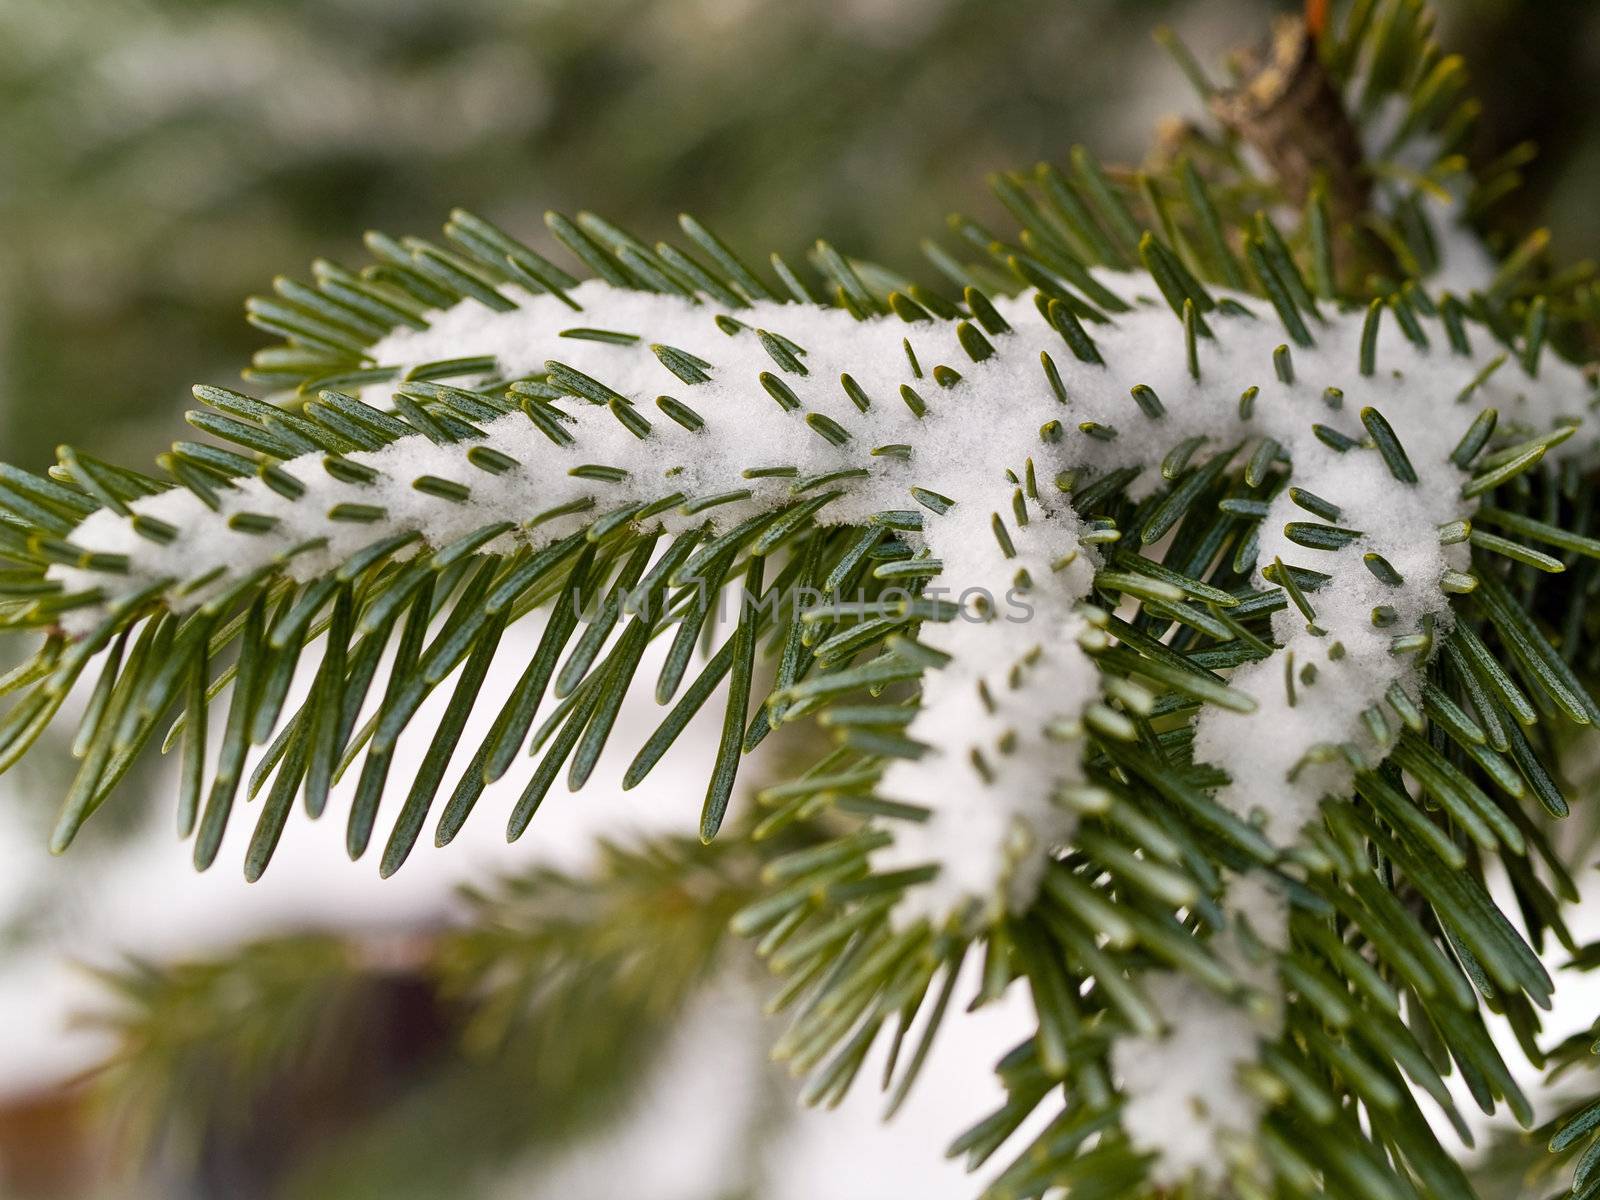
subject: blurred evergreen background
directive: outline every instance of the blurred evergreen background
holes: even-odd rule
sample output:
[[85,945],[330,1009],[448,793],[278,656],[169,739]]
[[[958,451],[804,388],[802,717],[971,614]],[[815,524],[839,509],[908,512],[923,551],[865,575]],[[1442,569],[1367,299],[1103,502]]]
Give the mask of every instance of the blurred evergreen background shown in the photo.
[[[587,208],[654,232],[689,208],[750,250],[797,251],[822,234],[852,252],[908,265],[951,206],[984,212],[984,174],[1058,155],[1079,139],[1112,160],[1140,158],[1156,118],[1191,101],[1149,32],[1168,20],[1210,61],[1294,0],[454,0],[0,0],[0,431],[8,459],[35,464],[92,422],[100,449],[137,458],[160,446],[191,381],[229,382],[259,339],[240,319],[241,298],[320,255],[354,261],[363,229],[432,233],[453,203],[465,204],[523,234],[542,233],[543,210]],[[1556,225],[1558,257],[1600,252],[1600,215],[1584,183],[1600,165],[1600,131],[1585,93],[1600,62],[1600,7],[1588,0],[1443,0],[1448,44],[1466,54],[1486,103],[1485,153],[1534,137],[1542,143],[1527,204]]]
[[[1063,155],[1080,140],[1112,162],[1142,159],[1157,121],[1196,102],[1150,30],[1170,22],[1214,71],[1226,50],[1264,33],[1270,13],[1300,7],[1294,0],[0,0],[0,458],[38,468],[67,440],[135,463],[166,447],[193,381],[230,384],[264,337],[243,322],[242,299],[320,256],[358,264],[363,229],[433,233],[454,204],[465,205],[541,245],[545,209],[592,209],[647,234],[665,233],[679,210],[692,210],[743,250],[797,254],[822,234],[846,251],[915,270],[920,239],[940,231],[948,209],[997,216],[984,175]],[[1600,5],[1593,0],[1438,0],[1446,45],[1465,56],[1486,109],[1477,149],[1489,159],[1530,138],[1540,143],[1519,217],[1552,226],[1557,261],[1600,255],[1600,128],[1592,90],[1600,72]],[[50,866],[63,880],[95,860],[84,854]],[[41,813],[59,790],[40,786]]]

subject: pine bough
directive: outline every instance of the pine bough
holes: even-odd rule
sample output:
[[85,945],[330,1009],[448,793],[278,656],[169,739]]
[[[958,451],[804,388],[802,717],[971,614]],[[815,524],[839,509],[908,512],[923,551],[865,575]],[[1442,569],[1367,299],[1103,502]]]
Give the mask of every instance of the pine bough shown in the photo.
[[[1303,69],[1324,72],[1354,113],[1376,185],[1354,224],[1319,184],[1289,222],[1290,183],[1253,176],[1236,129],[1194,135],[1186,156],[1145,176],[1113,179],[1088,155],[996,183],[1021,229],[1008,240],[954,219],[972,263],[930,246],[952,289],[928,289],[820,244],[804,275],[776,257],[760,272],[688,217],[684,245],[648,244],[592,215],[548,220],[586,279],[463,211],[435,242],[369,237],[375,264],[355,273],[327,263],[248,305],[252,321],[286,340],[255,359],[271,400],[205,386],[189,422],[216,442],[177,442],[152,477],[65,447],[48,477],[0,468],[6,618],[45,641],[4,683],[18,698],[0,728],[4,766],[23,755],[87,671],[97,671],[73,748],[81,761],[53,839],[63,849],[160,732],[182,747],[178,820],[201,869],[212,863],[241,791],[261,799],[245,870],[263,872],[298,795],[314,818],[344,771],[357,775],[345,833],[352,858],[368,849],[396,744],[433,688],[456,682],[380,855],[385,875],[399,868],[430,819],[443,846],[530,744],[539,757],[506,827],[518,838],[562,770],[575,790],[589,777],[647,648],[667,642],[656,698],[672,707],[625,777],[638,785],[696,712],[720,694],[725,719],[700,834],[719,833],[742,755],[783,724],[818,720],[838,746],[810,771],[766,790],[755,842],[804,827],[810,840],[766,864],[770,890],[734,920],[787,980],[774,1005],[796,1014],[780,1045],[817,1101],[841,1097],[883,1033],[895,1105],[918,1074],[969,951],[983,955],[982,1002],[1016,981],[1032,990],[1039,1031],[999,1065],[1010,1099],[953,1148],[981,1164],[1043,1103],[1056,1112],[997,1179],[995,1195],[1122,1196],[1150,1186],[1396,1198],[1466,1194],[1467,1181],[1417,1103],[1423,1092],[1466,1134],[1443,1077],[1456,1067],[1478,1104],[1530,1114],[1482,1014],[1502,1013],[1530,1054],[1553,984],[1535,952],[1575,893],[1543,830],[1567,811],[1551,760],[1558,729],[1600,722],[1581,645],[1593,572],[1591,380],[1554,348],[1578,345],[1593,302],[1579,275],[1535,285],[1536,238],[1494,265],[1459,219],[1502,193],[1511,162],[1473,181],[1456,152],[1471,125],[1459,60],[1441,55],[1418,3],[1359,3]],[[539,643],[481,746],[457,745],[507,626],[549,608]],[[1521,932],[1484,888],[1491,868],[1512,882]],[[285,703],[303,661],[314,682],[297,711]],[[1575,565],[1578,584],[1541,584]]]

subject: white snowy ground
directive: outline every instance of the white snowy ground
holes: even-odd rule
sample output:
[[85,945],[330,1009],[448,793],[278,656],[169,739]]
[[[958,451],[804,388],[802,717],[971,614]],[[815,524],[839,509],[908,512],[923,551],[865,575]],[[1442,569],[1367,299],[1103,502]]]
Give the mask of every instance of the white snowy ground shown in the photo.
[[[981,1191],[985,1172],[973,1176],[941,1153],[951,1139],[1002,1097],[991,1071],[994,1061],[1032,1029],[1032,1011],[1022,988],[1012,988],[1002,1002],[967,1015],[953,1006],[911,1097],[890,1124],[881,1123],[884,1097],[872,1086],[882,1067],[882,1052],[875,1052],[838,1110],[793,1107],[773,1086],[782,1082],[765,1058],[775,1027],[761,1019],[748,988],[729,983],[710,992],[689,1016],[635,1104],[616,1125],[509,1174],[488,1200],[606,1200],[623,1195],[649,1196],[653,1200],[705,1200],[706,1196],[734,1194],[753,1181],[760,1200],[970,1200]],[[977,986],[976,958],[971,959],[958,996],[969,997]],[[1004,1150],[986,1172],[990,1176],[1007,1161]],[[1024,1126],[1023,1139],[1038,1132],[1037,1118]],[[752,1132],[762,1150],[752,1154]]]

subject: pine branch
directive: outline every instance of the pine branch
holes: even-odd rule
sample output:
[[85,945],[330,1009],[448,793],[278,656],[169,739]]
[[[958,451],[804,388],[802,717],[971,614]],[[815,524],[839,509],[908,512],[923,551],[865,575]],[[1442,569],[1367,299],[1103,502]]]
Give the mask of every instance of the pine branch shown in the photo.
[[[1540,583],[1600,554],[1582,482],[1593,458],[1592,380],[1556,352],[1578,344],[1595,298],[1567,280],[1541,287],[1538,236],[1495,265],[1458,217],[1500,176],[1468,177],[1457,154],[1473,114],[1418,2],[1359,3],[1296,70],[1326,73],[1303,95],[1348,106],[1374,197],[1358,228],[1314,185],[1295,229],[1267,216],[1297,184],[1250,175],[1233,131],[1195,132],[1172,169],[1125,178],[1087,155],[995,183],[1021,228],[1009,243],[961,217],[952,226],[980,260],[930,252],[957,291],[927,289],[819,243],[808,274],[776,259],[766,279],[695,220],[683,219],[687,245],[649,244],[589,213],[547,222],[586,281],[486,222],[458,211],[442,244],[371,236],[375,264],[357,275],[331,266],[250,308],[285,344],[258,355],[255,376],[294,391],[282,404],[207,387],[190,422],[233,448],[180,441],[151,477],[67,449],[49,477],[0,473],[11,624],[47,631],[0,729],[0,758],[20,757],[93,661],[100,666],[78,740],[83,761],[54,838],[64,848],[176,708],[185,766],[178,813],[203,868],[217,855],[253,744],[266,747],[248,787],[267,790],[246,870],[264,871],[297,794],[319,815],[335,777],[362,759],[345,836],[353,858],[367,849],[393,751],[431,690],[454,676],[454,693],[385,847],[382,870],[396,870],[428,820],[507,626],[549,605],[540,645],[444,804],[435,839],[447,843],[520,753],[547,692],[560,702],[530,740],[542,756],[507,823],[519,837],[564,766],[573,789],[587,781],[650,642],[672,632],[656,695],[674,706],[626,776],[636,786],[712,694],[726,692],[700,835],[718,834],[745,750],[804,716],[833,730],[838,748],[809,773],[767,789],[758,841],[827,811],[846,832],[768,863],[769,890],[734,919],[787,979],[774,1004],[795,1016],[779,1047],[819,1102],[842,1097],[888,1025],[895,1104],[915,1078],[968,952],[985,956],[984,1000],[1025,979],[1040,1029],[1000,1066],[1010,1100],[953,1148],[985,1162],[1041,1103],[1064,1094],[1062,1113],[1002,1173],[996,1196],[1122,1194],[1148,1183],[1400,1198],[1468,1189],[1413,1097],[1427,1091],[1464,1132],[1441,1077],[1456,1064],[1478,1104],[1532,1118],[1481,1013],[1493,1008],[1530,1049],[1553,986],[1536,953],[1576,891],[1546,842],[1542,818],[1565,816],[1550,731],[1600,722],[1582,647],[1590,570],[1568,591]],[[693,646],[715,633],[724,592],[735,594],[733,629],[685,688]],[[1483,881],[1492,864],[1513,880],[1524,933],[1496,907]],[[216,769],[206,776],[209,700],[228,692]],[[778,657],[774,688],[751,710],[761,648]],[[316,676],[302,708],[282,711],[302,659]],[[1349,280],[1374,238],[1385,271]]]
[[362,973],[360,951],[330,936],[301,936],[249,944],[223,959],[166,965],[130,960],[118,968],[96,972],[108,991],[103,1006],[76,1019],[83,1026],[102,1030],[114,1038],[115,1048],[95,1076],[94,1086],[122,1140],[124,1153],[136,1160],[160,1151],[184,1159],[196,1158],[209,1135],[238,1133],[248,1120],[253,1102],[276,1080],[352,1065],[346,1056],[354,1052],[352,1037],[372,998],[372,978]]

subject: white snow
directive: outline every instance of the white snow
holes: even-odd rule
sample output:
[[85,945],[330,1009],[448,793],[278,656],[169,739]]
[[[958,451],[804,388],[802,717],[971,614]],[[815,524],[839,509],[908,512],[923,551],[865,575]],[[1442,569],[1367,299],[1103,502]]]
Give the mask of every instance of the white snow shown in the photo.
[[1213,939],[1212,948],[1256,994],[1256,1007],[1226,999],[1186,974],[1159,971],[1141,981],[1155,1010],[1163,1015],[1166,1028],[1154,1037],[1126,1037],[1114,1044],[1112,1057],[1126,1096],[1123,1123],[1136,1147],[1156,1154],[1150,1176],[1158,1186],[1176,1186],[1197,1175],[1215,1187],[1225,1182],[1235,1147],[1249,1145],[1262,1113],[1262,1100],[1239,1079],[1240,1068],[1255,1062],[1259,1043],[1276,1039],[1282,1028],[1281,994],[1270,954],[1287,947],[1287,901],[1254,875],[1233,879],[1226,895],[1233,925]]

